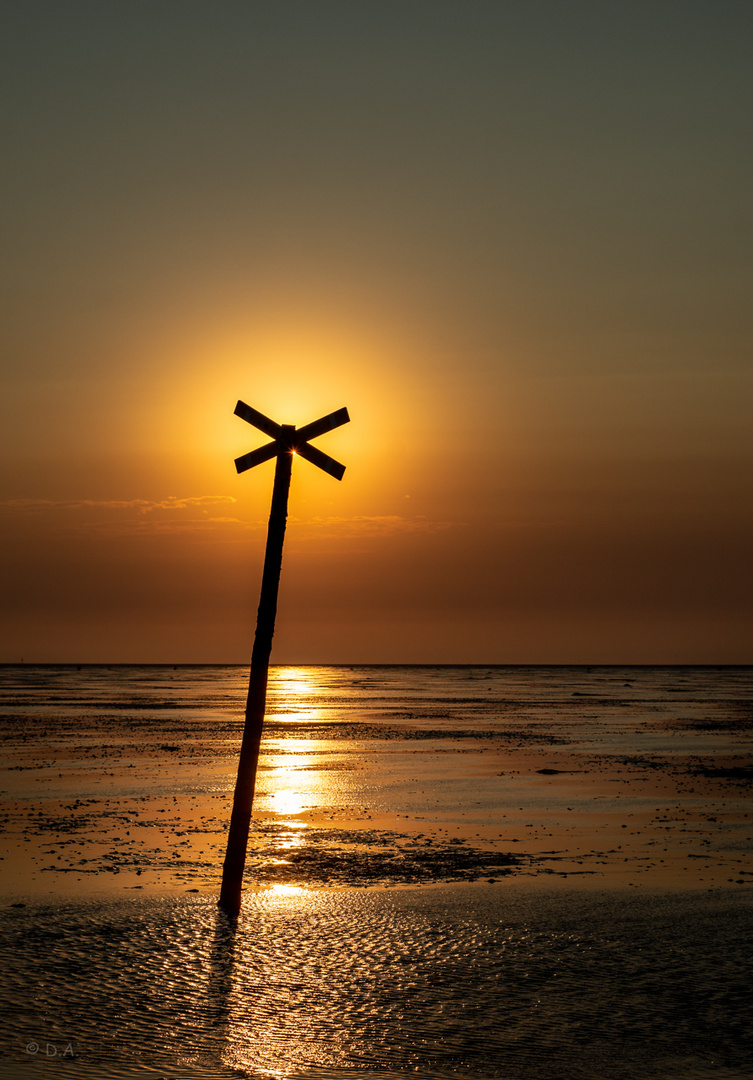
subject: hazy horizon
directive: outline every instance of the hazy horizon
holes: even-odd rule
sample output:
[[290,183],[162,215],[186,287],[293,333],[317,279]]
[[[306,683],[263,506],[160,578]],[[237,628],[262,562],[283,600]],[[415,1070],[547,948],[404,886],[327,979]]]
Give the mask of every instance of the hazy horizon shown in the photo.
[[[632,668],[687,668],[691,669],[750,668],[751,664],[686,664],[676,663],[666,664],[654,663],[648,664],[615,662],[595,663],[582,662],[576,663],[523,663],[425,662],[341,662],[335,661],[318,663],[292,662],[271,662],[268,669],[309,668],[465,668],[471,669],[522,668],[582,668],[586,670],[597,668],[611,669]],[[196,662],[151,661],[147,662],[131,661],[74,661],[68,662],[21,660],[17,661],[0,661],[0,668],[30,667],[47,668],[76,668],[153,667],[177,669],[183,667],[216,667],[249,668],[249,662],[238,661]]]

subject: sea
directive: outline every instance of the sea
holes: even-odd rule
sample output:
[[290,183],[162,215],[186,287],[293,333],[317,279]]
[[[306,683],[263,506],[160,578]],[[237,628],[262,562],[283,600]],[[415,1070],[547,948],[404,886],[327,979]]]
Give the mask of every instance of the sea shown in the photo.
[[[237,922],[228,921],[205,886],[222,854],[225,809],[232,794],[248,672],[241,666],[13,666],[0,668],[0,722],[3,740],[2,795],[6,828],[50,837],[50,864],[38,866],[43,892],[4,874],[0,912],[0,1078],[331,1080],[749,1080],[753,1075],[753,927],[748,826],[753,669],[746,667],[289,666],[272,668],[243,908]],[[614,794],[598,795],[605,817],[640,811],[645,795],[630,803],[630,786],[658,773],[688,782],[682,798],[693,802],[699,775],[723,784],[709,828],[740,871],[728,887],[641,885],[642,865],[619,883],[593,876],[584,889],[576,867],[517,854],[515,830],[525,831],[528,811],[544,838],[578,808],[577,773],[609,777],[622,768]],[[173,814],[170,844],[189,844],[178,824],[190,805],[209,839],[188,858],[155,844],[142,848],[117,825],[126,811],[153,833],[158,814]],[[90,858],[84,841],[107,820],[111,847]],[[689,828],[667,814],[666,834]],[[85,858],[69,857],[79,840]]]

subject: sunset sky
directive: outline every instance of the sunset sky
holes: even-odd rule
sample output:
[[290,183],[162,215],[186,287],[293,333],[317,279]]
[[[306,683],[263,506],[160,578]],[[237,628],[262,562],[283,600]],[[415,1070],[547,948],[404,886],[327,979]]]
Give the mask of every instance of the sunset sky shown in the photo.
[[267,440],[232,413],[238,397],[279,422],[302,425],[345,405],[353,421],[315,443],[348,467],[342,482],[295,460],[273,662],[753,663],[753,393],[751,271],[753,4],[731,0],[11,0],[0,8],[0,109],[3,123],[2,270],[2,662],[247,662],[250,656],[274,464],[236,476],[232,459]]

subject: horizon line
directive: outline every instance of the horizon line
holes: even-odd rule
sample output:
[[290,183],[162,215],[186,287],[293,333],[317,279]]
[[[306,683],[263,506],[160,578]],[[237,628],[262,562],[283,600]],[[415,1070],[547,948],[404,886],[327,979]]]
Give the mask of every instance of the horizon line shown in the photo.
[[[548,667],[590,668],[601,667],[651,667],[694,668],[753,667],[753,660],[744,662],[726,661],[627,661],[582,661],[568,662],[546,661],[507,662],[503,661],[486,662],[482,661],[382,661],[278,662],[270,663],[269,668],[307,667],[338,667],[349,668],[372,667],[376,668],[403,667],[507,668]],[[148,667],[172,668],[213,667],[250,667],[250,661],[33,661],[0,661],[0,668],[50,668],[54,667],[77,668]]]

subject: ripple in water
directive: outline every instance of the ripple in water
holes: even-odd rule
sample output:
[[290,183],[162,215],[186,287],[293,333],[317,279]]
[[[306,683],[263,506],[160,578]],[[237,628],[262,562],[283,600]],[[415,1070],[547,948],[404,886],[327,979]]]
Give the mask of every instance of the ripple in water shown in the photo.
[[140,1077],[283,1077],[327,1080],[358,1072],[358,1077],[504,1077],[508,1080],[632,1080],[636,1077],[693,1080],[748,1077],[753,1047],[753,1020],[749,1009],[751,917],[742,901],[718,895],[626,897],[624,893],[553,895],[508,893],[498,886],[385,892],[270,890],[246,896],[244,912],[234,931],[206,898],[105,902],[6,909],[1,1003],[5,1016],[1,1077],[48,1075],[54,1057],[62,1075],[117,1080]]

